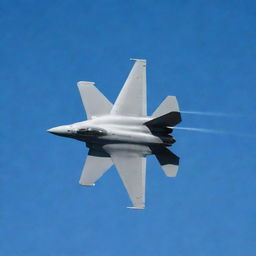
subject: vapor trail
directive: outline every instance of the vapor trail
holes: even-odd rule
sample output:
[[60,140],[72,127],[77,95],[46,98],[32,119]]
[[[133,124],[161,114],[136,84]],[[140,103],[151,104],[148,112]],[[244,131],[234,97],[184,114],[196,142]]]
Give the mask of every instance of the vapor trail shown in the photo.
[[194,131],[206,133],[210,133],[221,134],[227,133],[224,131],[216,130],[201,128],[185,127],[172,127],[172,129],[183,130]]
[[250,134],[235,132],[230,131],[216,130],[201,128],[185,127],[172,127],[172,129],[181,130],[193,131],[205,133],[218,134],[223,134],[239,136],[248,137],[256,137],[256,134]]
[[220,116],[227,117],[238,116],[234,114],[221,113],[215,112],[211,112],[195,111],[180,111],[181,113],[188,114],[202,115],[209,116]]

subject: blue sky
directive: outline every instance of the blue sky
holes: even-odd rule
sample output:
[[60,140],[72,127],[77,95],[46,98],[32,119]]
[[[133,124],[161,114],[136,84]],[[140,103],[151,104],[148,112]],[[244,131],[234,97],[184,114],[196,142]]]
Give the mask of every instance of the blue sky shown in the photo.
[[[255,199],[256,161],[255,102],[256,30],[255,1],[219,1],[67,1],[14,1],[1,0],[0,5],[0,31],[1,131],[0,228],[0,255],[36,255],[96,255],[156,255],[203,256],[241,255],[254,256],[256,252],[256,214]],[[85,120],[85,115],[76,84],[80,80],[95,81],[98,88],[113,102],[118,94],[131,68],[130,57],[147,59],[148,101],[148,111],[150,115],[167,95],[177,95],[182,110],[222,112],[234,115],[229,117],[215,117],[183,115],[183,126],[224,130],[230,132],[222,135],[207,134],[184,131],[175,131],[174,135],[177,141],[172,150],[181,158],[180,170],[176,179],[167,179],[154,158],[149,156],[147,166],[147,208],[143,211],[132,211],[125,208],[131,204],[115,169],[110,169],[94,188],[79,187],[78,182],[87,151],[83,143],[50,135],[45,130],[55,126]]]

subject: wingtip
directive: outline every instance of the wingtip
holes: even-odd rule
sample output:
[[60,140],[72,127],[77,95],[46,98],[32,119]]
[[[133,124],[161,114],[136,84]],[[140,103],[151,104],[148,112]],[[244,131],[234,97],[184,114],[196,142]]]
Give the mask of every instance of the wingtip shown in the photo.
[[78,81],[77,84],[77,86],[83,86],[88,85],[86,86],[90,85],[94,85],[95,83],[96,82],[84,81]]
[[95,183],[89,184],[84,184],[80,182],[78,183],[82,186],[90,187],[94,187],[95,185]]
[[130,207],[126,207],[129,209],[140,210],[144,210],[145,209],[144,205],[143,207],[136,206],[132,206]]
[[146,63],[146,59],[140,59],[134,58],[130,58],[130,60],[135,61],[143,62]]

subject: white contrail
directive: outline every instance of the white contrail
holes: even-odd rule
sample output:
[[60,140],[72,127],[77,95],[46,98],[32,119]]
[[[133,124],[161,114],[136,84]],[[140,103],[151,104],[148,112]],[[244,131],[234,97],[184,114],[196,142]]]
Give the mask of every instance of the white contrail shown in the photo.
[[208,133],[223,134],[227,132],[224,131],[216,130],[201,128],[185,127],[172,127],[172,129],[183,130],[194,131]]
[[256,137],[256,134],[248,134],[236,132],[229,131],[217,130],[208,129],[202,128],[184,127],[172,127],[172,129],[181,130],[193,131],[206,133],[219,134],[223,134],[239,136],[252,137]]
[[195,111],[180,111],[181,113],[188,114],[202,115],[211,116],[216,116],[231,117],[237,116],[239,115],[225,113],[211,112]]

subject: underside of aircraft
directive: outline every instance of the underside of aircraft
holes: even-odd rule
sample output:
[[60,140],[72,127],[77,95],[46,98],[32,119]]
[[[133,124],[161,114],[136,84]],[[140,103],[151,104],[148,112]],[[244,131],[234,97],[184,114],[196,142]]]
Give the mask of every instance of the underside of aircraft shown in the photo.
[[50,129],[49,132],[62,136],[74,138],[85,142],[89,150],[83,169],[79,184],[86,186],[94,186],[98,179],[114,164],[117,170],[133,204],[130,208],[137,209],[144,209],[145,205],[146,160],[147,155],[154,154],[161,166],[165,174],[169,177],[176,177],[179,164],[179,158],[167,148],[176,142],[172,135],[172,128],[181,122],[181,117],[178,104],[175,96],[168,96],[159,106],[151,116],[147,116],[146,81],[146,60],[134,59],[135,63],[125,83],[114,104],[113,104],[95,87],[93,82],[78,82],[78,86],[87,117],[87,121],[81,122],[66,126],[62,126]]

